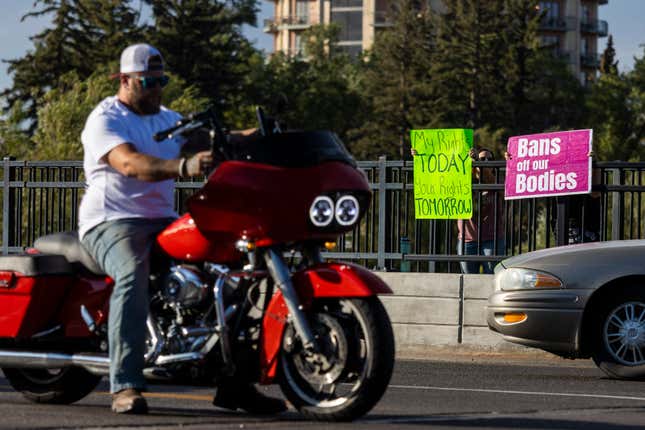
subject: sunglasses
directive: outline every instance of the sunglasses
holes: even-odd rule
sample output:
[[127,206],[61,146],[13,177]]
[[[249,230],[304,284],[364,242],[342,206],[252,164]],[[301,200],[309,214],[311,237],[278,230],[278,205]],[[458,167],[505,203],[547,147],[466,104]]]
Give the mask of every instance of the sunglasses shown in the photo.
[[478,160],[481,161],[491,161],[495,159],[491,156],[485,156],[483,157],[479,157]]
[[130,78],[139,80],[139,81],[144,89],[148,89],[155,88],[157,84],[162,88],[168,84],[170,79],[168,75],[164,75],[159,77],[147,76],[130,76]]

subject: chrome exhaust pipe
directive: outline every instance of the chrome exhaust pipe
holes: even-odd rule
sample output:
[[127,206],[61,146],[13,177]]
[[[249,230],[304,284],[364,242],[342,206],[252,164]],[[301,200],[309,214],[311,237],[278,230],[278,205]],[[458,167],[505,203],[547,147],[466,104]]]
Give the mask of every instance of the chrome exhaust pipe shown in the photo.
[[[108,357],[85,354],[67,354],[47,352],[43,353],[39,352],[0,350],[0,367],[13,368],[59,368],[73,366],[83,367],[91,373],[106,376],[109,374],[109,367],[110,361]],[[160,356],[156,358],[155,365],[160,366],[198,361],[204,358],[204,354],[195,352]]]
[[39,352],[0,350],[0,367],[15,368],[59,368],[73,366],[83,367],[92,373],[99,375],[107,375],[109,372],[109,358],[104,356],[96,356],[85,354],[67,354],[47,352],[43,353]]

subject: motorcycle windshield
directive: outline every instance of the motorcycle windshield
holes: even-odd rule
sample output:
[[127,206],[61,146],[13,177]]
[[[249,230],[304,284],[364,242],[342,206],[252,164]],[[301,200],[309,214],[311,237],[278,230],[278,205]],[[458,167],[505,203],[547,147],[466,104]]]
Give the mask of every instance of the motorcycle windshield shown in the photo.
[[246,161],[272,165],[282,167],[310,167],[331,161],[338,161],[356,167],[356,162],[346,149],[340,139],[335,133],[328,131],[307,131],[303,132],[286,132],[263,137],[243,144],[237,149],[236,159]]

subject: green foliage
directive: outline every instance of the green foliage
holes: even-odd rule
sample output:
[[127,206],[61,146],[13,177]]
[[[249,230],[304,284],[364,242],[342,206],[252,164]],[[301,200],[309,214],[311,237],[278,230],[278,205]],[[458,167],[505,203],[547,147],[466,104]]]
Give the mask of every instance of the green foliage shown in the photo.
[[255,24],[257,9],[257,0],[146,0],[153,10],[154,27],[149,29],[149,41],[161,51],[170,71],[178,75],[187,82],[196,87],[200,96],[209,98],[211,104],[221,111],[225,111],[232,106],[236,95],[247,91],[243,84],[250,69],[248,59],[256,52],[248,40],[243,37],[241,30],[242,24]]
[[549,51],[538,53],[526,63],[531,72],[528,76],[528,84],[525,90],[526,100],[523,105],[515,105],[515,110],[522,113],[514,116],[516,123],[509,124],[515,134],[537,133],[552,130],[563,130],[579,128],[584,118],[584,106],[585,94],[584,89],[565,63],[559,59],[554,57]]
[[410,153],[409,131],[414,128],[427,128],[440,125],[434,115],[435,89],[432,84],[433,76],[429,71],[435,56],[433,46],[433,27],[431,21],[431,11],[420,9],[418,0],[403,0],[394,4],[389,16],[393,25],[377,37],[373,49],[364,59],[362,79],[357,81],[364,96],[363,107],[366,117],[350,134],[352,141],[350,146],[355,154],[361,158],[385,155],[401,159]]
[[609,35],[606,48],[601,56],[599,70],[601,74],[611,74],[618,75],[618,61],[615,59],[616,55],[615,48],[614,50],[613,36]]
[[23,110],[21,102],[17,102],[11,109],[5,119],[0,119],[0,157],[13,157],[17,159],[24,159],[32,144],[29,137],[24,131],[22,125],[26,118],[25,111]]
[[[637,58],[633,72],[619,74],[611,36],[602,57],[600,78],[586,91],[565,63],[539,44],[537,30],[540,18],[538,0],[456,0],[444,3],[448,13],[436,15],[423,0],[401,0],[390,3],[389,21],[392,25],[378,31],[372,50],[355,60],[344,54],[338,44],[338,26],[313,26],[302,35],[305,55],[295,58],[278,53],[266,58],[242,36],[241,25],[254,24],[259,0],[34,0],[34,11],[24,16],[51,16],[51,26],[33,37],[34,48],[22,58],[8,62],[14,85],[2,94],[6,106],[4,118],[0,118],[0,149],[3,155],[37,159],[77,159],[81,157],[80,134],[87,116],[101,99],[116,92],[116,84],[106,76],[118,69],[118,57],[125,46],[143,40],[160,48],[173,78],[164,91],[164,105],[184,113],[199,111],[213,104],[231,129],[255,127],[254,105],[260,105],[294,129],[330,129],[337,132],[357,158],[373,159],[380,155],[404,159],[409,153],[409,130],[417,128],[474,127],[477,145],[490,148],[501,158],[508,135],[586,127],[593,128],[597,159],[638,160],[642,156],[645,134],[645,58]],[[139,25],[139,12],[132,7],[142,1],[151,6],[154,18],[151,27]]]
[[506,150],[507,142],[508,138],[513,134],[507,129],[491,129],[489,126],[477,129],[474,132],[474,145],[478,148],[485,148],[491,151],[494,155],[496,160],[504,160],[503,156]]
[[[545,85],[544,76],[549,76],[551,67],[561,70],[565,67],[563,63],[553,58],[552,54],[543,52],[540,48],[537,32],[541,16],[535,12],[539,2],[535,0],[504,0],[503,5],[504,14],[497,17],[497,23],[500,27],[499,36],[494,38],[493,52],[489,54],[494,60],[496,50],[500,58],[493,73],[487,77],[492,81],[491,90],[497,93],[497,100],[489,104],[488,121],[495,127],[506,127],[520,133],[524,132],[532,123],[535,116],[534,112],[543,106],[536,98]],[[570,80],[569,73],[566,80]]]
[[80,80],[76,72],[72,71],[61,77],[59,86],[46,94],[41,101],[42,106],[38,113],[39,126],[34,136],[35,147],[30,154],[30,159],[43,160],[60,159],[69,160],[82,159],[83,152],[80,140],[81,133],[88,115],[103,98],[116,93],[118,85],[115,81],[111,81],[105,71],[95,73],[86,80]]
[[66,83],[61,81],[67,73],[74,72],[79,79],[84,79],[90,76],[97,67],[117,58],[120,52],[129,41],[137,39],[142,35],[137,25],[138,13],[130,7],[131,1],[103,0],[35,0],[34,7],[41,7],[24,16],[23,20],[33,16],[52,16],[53,27],[48,28],[30,38],[34,43],[34,50],[30,51],[22,58],[9,61],[8,73],[13,74],[13,85],[1,95],[5,97],[9,110],[19,105],[26,113],[26,118],[29,131],[34,132],[36,125],[36,115],[40,102],[48,91]]
[[332,129],[344,138],[348,129],[356,126],[359,112],[360,95],[356,87],[352,84],[356,78],[356,67],[348,56],[337,50],[338,30],[336,26],[314,26],[305,32],[303,37],[305,41],[305,58],[288,57],[282,54],[274,54],[262,69],[258,68],[250,77],[254,82],[254,93],[251,99],[256,104],[264,106],[269,114],[274,115],[284,121],[291,129]]
[[636,59],[634,70],[626,74],[612,73],[603,73],[593,86],[587,99],[587,103],[589,127],[594,129],[594,151],[597,159],[606,160],[640,161],[645,154],[644,146],[645,138],[645,79],[645,56]]
[[188,85],[180,78],[169,73],[171,80],[169,84],[164,90],[163,97],[164,105],[173,110],[181,113],[186,116],[191,113],[200,112],[208,108],[210,101],[206,98],[201,96],[197,87],[193,85]]
[[[42,107],[38,113],[39,126],[34,137],[35,147],[27,154],[30,159],[42,160],[63,159],[69,160],[76,159],[82,159],[83,151],[80,137],[87,117],[100,101],[107,97],[115,94],[118,88],[118,82],[110,79],[107,70],[113,70],[117,63],[112,64],[96,72],[85,80],[79,80],[75,72],[71,72],[62,78],[59,87],[49,92],[42,101]],[[164,103],[170,108],[186,114],[206,109],[208,102],[205,98],[199,97],[198,92],[194,86],[186,86],[185,82],[176,76],[171,76],[171,80],[164,93]]]
[[447,10],[445,14],[435,16],[437,30],[436,47],[436,56],[431,71],[436,83],[437,93],[437,105],[439,117],[446,126],[477,128],[488,123],[487,115],[495,113],[500,104],[500,93],[499,84],[503,83],[499,58],[505,54],[499,50],[503,41],[502,32],[505,27],[500,13],[503,1],[499,0],[482,1],[478,0],[456,0],[446,3]]
[[364,103],[371,115],[360,128],[352,131],[351,136],[357,140],[351,146],[362,156],[371,158],[384,154],[399,158],[407,156],[409,129],[432,128],[470,127],[489,131],[483,133],[490,142],[484,146],[501,149],[501,140],[512,134],[578,127],[583,115],[584,93],[580,85],[564,63],[540,47],[537,33],[540,16],[537,12],[538,0],[457,0],[445,3],[446,13],[436,14],[422,7],[417,0],[398,1],[391,17],[393,25],[377,39],[363,75]]

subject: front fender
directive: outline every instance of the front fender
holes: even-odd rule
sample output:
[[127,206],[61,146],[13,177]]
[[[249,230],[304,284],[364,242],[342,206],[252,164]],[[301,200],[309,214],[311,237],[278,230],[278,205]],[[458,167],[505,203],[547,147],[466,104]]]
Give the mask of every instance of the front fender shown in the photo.
[[[355,264],[331,262],[333,263],[322,263],[297,272],[292,275],[292,281],[301,303],[307,309],[315,298],[348,297],[367,297],[379,294],[392,294],[392,290],[382,279],[363,267]],[[260,382],[264,384],[271,384],[275,378],[282,339],[288,316],[288,309],[281,292],[277,290],[273,296],[266,310],[262,324],[262,335],[260,343],[260,367],[261,371]]]

